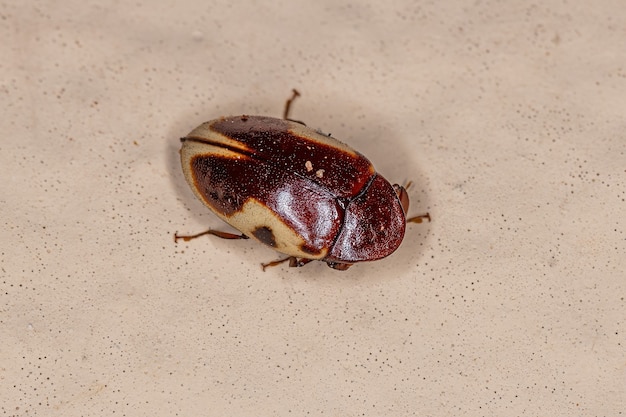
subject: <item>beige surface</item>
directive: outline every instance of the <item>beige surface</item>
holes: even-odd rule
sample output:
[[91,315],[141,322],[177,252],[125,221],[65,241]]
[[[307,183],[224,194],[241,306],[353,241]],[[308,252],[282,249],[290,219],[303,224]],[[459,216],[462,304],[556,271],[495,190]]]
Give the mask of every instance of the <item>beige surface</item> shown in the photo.
[[[410,416],[617,416],[626,414],[626,10],[622,2],[482,2],[344,1],[240,2],[98,2],[86,0],[5,2],[0,9],[1,213],[3,228],[0,251],[0,416]],[[178,138],[203,121],[222,115],[247,113],[279,116],[292,86],[303,92],[293,116],[344,140],[370,157],[380,172],[393,181],[413,180],[411,213],[432,212],[433,223],[412,226],[400,250],[384,261],[358,265],[343,274],[317,262],[299,270],[277,267],[263,273],[258,264],[276,258],[274,252],[249,242],[209,239],[174,245],[173,231],[194,232],[223,225],[195,200],[183,179],[177,158]]]

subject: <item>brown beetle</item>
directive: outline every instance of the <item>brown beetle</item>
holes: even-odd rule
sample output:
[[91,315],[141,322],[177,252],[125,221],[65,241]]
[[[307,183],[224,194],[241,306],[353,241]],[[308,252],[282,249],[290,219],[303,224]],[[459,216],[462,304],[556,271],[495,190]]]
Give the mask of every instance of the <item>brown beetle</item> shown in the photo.
[[263,268],[289,260],[291,266],[301,266],[313,260],[322,260],[334,269],[345,270],[357,262],[381,259],[393,253],[403,240],[406,222],[419,222],[430,218],[429,214],[406,219],[409,202],[405,187],[392,184],[377,173],[369,160],[342,142],[307,127],[302,123],[288,119],[289,106],[298,93],[295,89],[294,94],[287,102],[283,119],[259,116],[243,116],[225,117],[204,123],[182,138],[181,161],[186,180],[198,198],[223,220],[240,231],[240,235],[211,230],[192,236],[174,236],[187,240],[209,233],[224,238],[254,238],[289,257],[265,264]]

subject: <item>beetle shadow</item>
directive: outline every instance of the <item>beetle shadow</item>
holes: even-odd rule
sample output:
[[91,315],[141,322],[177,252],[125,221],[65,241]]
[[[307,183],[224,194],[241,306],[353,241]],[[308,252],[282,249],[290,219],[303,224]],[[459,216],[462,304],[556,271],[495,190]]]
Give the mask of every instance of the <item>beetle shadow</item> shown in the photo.
[[[301,276],[313,281],[340,278],[361,283],[365,281],[376,281],[401,278],[424,263],[422,259],[430,238],[432,225],[437,222],[437,215],[430,210],[430,200],[428,194],[428,178],[422,167],[419,136],[408,138],[402,131],[394,129],[390,121],[381,113],[338,95],[330,98],[331,103],[321,103],[319,96],[310,95],[308,101],[305,90],[303,96],[299,98],[291,114],[294,118],[303,120],[311,129],[318,129],[351,146],[372,161],[376,171],[391,183],[405,184],[412,183],[408,191],[410,202],[408,217],[430,212],[433,223],[408,224],[402,244],[392,255],[381,260],[355,264],[346,271],[334,271],[322,262],[312,262],[301,268],[290,268],[285,264],[268,269],[264,274],[277,274],[286,279]],[[192,110],[182,114],[167,132],[168,150],[167,162],[171,184],[191,218],[204,229],[213,228],[226,231],[235,230],[217,217],[197,199],[186,182],[180,166],[180,138],[202,123],[222,116],[246,114],[282,117],[283,103],[273,96],[264,102],[255,96],[241,98],[216,107]],[[271,256],[266,261],[279,259],[285,256],[264,247],[257,255],[249,257],[251,271],[258,267],[259,274],[262,270],[257,263],[261,256]],[[220,240],[220,244],[226,245],[235,252],[237,248],[246,245],[246,250],[263,246],[251,241],[234,241]],[[204,230],[187,230],[185,225],[191,222],[183,220],[177,227],[181,232],[196,233]],[[418,131],[420,129],[408,127],[406,131]],[[285,89],[285,100],[290,89]]]

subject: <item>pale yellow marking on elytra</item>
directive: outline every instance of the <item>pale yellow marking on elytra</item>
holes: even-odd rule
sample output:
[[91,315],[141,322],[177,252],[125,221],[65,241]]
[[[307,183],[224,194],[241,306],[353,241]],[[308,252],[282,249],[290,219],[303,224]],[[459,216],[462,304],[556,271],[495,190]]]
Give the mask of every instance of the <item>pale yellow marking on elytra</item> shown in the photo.
[[255,239],[254,235],[254,231],[260,228],[265,227],[272,231],[276,243],[275,250],[290,256],[312,259],[323,259],[327,254],[328,250],[324,249],[318,254],[310,254],[299,249],[304,243],[304,239],[291,228],[282,221],[277,215],[267,208],[264,204],[253,198],[249,198],[244,204],[241,209],[228,217],[216,212],[214,213],[226,222],[249,237]]
[[221,119],[216,119],[202,124],[190,132],[186,137],[197,139],[207,139],[218,144],[222,144],[226,147],[237,149],[248,152],[252,151],[242,142],[231,138],[218,132],[213,129],[213,123],[224,121],[224,118]]

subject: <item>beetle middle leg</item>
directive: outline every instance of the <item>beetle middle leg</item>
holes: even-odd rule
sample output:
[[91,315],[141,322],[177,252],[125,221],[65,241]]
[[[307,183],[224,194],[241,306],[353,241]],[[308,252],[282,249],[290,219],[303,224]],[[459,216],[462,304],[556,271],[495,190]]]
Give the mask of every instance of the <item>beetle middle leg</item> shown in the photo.
[[179,239],[183,239],[186,242],[199,237],[206,235],[213,235],[225,239],[248,239],[249,237],[243,234],[236,234],[225,232],[210,229],[203,232],[193,235],[180,235],[176,232],[174,235],[174,241],[177,243]]
[[261,263],[263,272],[266,268],[276,266],[285,262],[289,261],[289,267],[301,267],[314,260],[312,259],[301,258],[299,259],[295,257],[291,256],[286,258],[274,261],[267,263]]

